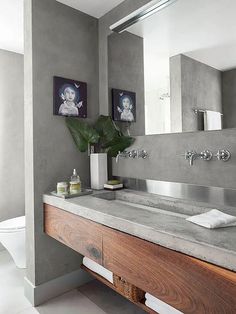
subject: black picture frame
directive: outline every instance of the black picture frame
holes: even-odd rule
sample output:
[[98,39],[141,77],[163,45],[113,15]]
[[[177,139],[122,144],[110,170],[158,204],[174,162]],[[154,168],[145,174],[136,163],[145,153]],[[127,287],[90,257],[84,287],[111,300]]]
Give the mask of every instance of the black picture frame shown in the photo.
[[53,79],[53,114],[55,115],[68,117],[69,116],[81,118],[87,118],[87,83],[71,79],[69,79],[57,76],[54,76]]
[[112,88],[112,116],[114,121],[129,122],[136,122],[136,93],[134,92],[124,90],[116,89]]

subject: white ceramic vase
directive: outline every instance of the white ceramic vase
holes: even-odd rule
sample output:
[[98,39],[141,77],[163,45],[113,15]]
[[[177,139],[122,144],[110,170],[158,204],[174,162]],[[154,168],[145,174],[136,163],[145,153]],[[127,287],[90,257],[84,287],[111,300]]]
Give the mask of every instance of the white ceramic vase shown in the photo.
[[105,153],[92,153],[90,156],[90,170],[91,184],[91,188],[93,189],[100,190],[104,188],[104,184],[107,183],[108,176],[107,165],[107,154]]

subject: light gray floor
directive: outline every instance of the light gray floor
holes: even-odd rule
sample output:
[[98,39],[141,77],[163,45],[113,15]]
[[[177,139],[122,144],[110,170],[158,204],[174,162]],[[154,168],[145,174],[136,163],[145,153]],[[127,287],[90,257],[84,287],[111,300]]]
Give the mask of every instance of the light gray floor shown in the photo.
[[30,304],[24,296],[23,281],[24,274],[24,270],[17,269],[9,254],[5,250],[0,252],[0,314],[14,314],[20,311],[30,307]]
[[80,292],[101,308],[105,313],[118,314],[145,314],[145,312],[138,307],[133,304],[129,301],[122,297],[111,289],[96,280],[85,285],[81,286],[78,290]]
[[23,286],[24,270],[17,269],[10,256],[7,251],[2,251],[0,254],[0,280],[1,284],[0,289],[0,314],[80,314],[143,314],[145,313],[127,300],[114,292],[114,291],[101,284],[100,282],[94,281],[81,287],[76,290],[73,290],[63,295],[53,299],[42,305],[36,308],[33,308],[24,296]]

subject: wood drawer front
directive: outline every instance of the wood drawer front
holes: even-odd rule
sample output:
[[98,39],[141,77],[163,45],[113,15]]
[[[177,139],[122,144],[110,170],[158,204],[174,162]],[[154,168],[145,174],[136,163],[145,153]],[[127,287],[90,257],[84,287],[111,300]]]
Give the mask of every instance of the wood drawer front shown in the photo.
[[221,268],[177,252],[165,248],[129,235],[111,229],[108,233],[103,236],[103,266],[115,273],[123,277],[127,280],[143,290],[148,292],[177,309],[184,313],[205,314],[224,314],[236,313],[236,273]]
[[88,220],[62,210],[53,206],[47,205],[49,204],[44,204],[44,228],[45,233],[62,243],[66,245],[85,256],[86,256],[98,263],[102,265],[102,234],[100,225]]

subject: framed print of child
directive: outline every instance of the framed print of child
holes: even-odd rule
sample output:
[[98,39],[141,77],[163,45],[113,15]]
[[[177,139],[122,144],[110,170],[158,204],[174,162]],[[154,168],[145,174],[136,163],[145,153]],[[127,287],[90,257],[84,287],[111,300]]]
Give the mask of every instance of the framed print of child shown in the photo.
[[87,116],[87,84],[83,82],[76,81],[59,77],[54,77],[54,115],[67,116],[73,116],[77,117],[86,118]]
[[136,120],[136,94],[133,92],[126,91],[114,89],[113,88],[112,93],[113,120],[118,121],[131,122],[135,122]]

